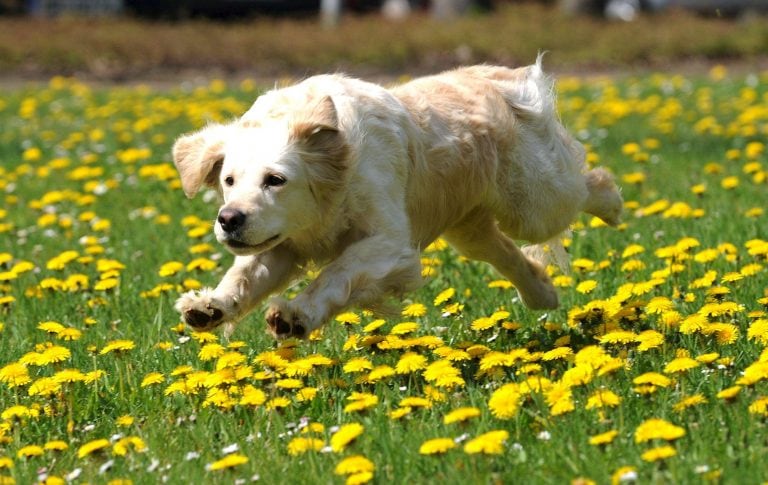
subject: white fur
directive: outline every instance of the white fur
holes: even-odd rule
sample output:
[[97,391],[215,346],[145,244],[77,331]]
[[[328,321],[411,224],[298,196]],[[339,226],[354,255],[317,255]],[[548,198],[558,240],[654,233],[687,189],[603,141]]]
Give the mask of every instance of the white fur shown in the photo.
[[[293,300],[273,299],[267,314],[268,327],[277,336],[304,336],[347,307],[377,305],[388,295],[398,295],[421,286],[419,252],[441,234],[467,257],[489,262],[514,283],[524,303],[532,308],[555,308],[559,298],[540,261],[548,252],[536,246],[523,253],[513,240],[525,240],[537,245],[550,242],[558,259],[564,259],[558,237],[582,210],[617,225],[623,203],[611,176],[602,169],[585,170],[583,149],[559,123],[554,106],[553,85],[537,64],[516,70],[491,66],[474,66],[419,79],[392,89],[338,75],[315,76],[296,85],[264,93],[241,119],[226,125],[213,125],[178,140],[173,153],[185,192],[191,197],[205,184],[217,188],[223,196],[222,210],[238,210],[246,216],[243,226],[229,233],[216,223],[216,235],[237,257],[217,288],[187,293],[178,300],[177,308],[189,324],[204,329],[239,320],[263,300],[287,287],[312,261],[324,267],[318,277]],[[286,182],[274,187],[265,182],[270,174],[278,174]]]

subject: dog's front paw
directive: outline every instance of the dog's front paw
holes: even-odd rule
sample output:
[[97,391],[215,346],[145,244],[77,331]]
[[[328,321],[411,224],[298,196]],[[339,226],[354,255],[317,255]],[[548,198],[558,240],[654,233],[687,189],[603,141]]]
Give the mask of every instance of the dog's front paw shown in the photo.
[[308,333],[302,317],[299,312],[293,309],[288,301],[281,299],[275,299],[271,303],[265,315],[267,323],[267,331],[277,339],[284,339],[294,337],[302,339],[307,337]]
[[208,330],[216,327],[228,320],[230,316],[227,311],[224,304],[216,299],[213,295],[213,290],[207,288],[199,291],[191,291],[183,294],[177,301],[175,305],[176,310],[180,313],[184,322],[192,327],[196,330]]

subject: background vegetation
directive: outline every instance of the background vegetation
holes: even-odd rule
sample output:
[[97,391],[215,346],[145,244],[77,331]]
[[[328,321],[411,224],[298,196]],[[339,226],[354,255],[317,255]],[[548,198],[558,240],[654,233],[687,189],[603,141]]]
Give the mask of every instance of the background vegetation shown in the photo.
[[126,19],[53,19],[0,18],[0,71],[31,76],[75,73],[97,78],[118,80],[135,76],[193,70],[224,75],[243,71],[257,77],[285,75],[302,76],[309,73],[343,70],[354,73],[415,74],[473,62],[489,62],[513,65],[530,63],[539,51],[549,51],[548,63],[560,70],[614,69],[628,65],[668,69],[683,62],[740,60],[755,63],[768,53],[768,22],[758,17],[736,21],[703,17],[682,11],[665,11],[655,16],[645,16],[632,23],[613,23],[593,17],[568,17],[551,8],[534,4],[505,5],[492,15],[473,15],[442,23],[417,14],[402,22],[388,22],[374,16],[344,18],[337,30],[325,30],[312,18],[303,21],[264,19],[245,22],[215,23],[201,20],[181,23],[149,22]]

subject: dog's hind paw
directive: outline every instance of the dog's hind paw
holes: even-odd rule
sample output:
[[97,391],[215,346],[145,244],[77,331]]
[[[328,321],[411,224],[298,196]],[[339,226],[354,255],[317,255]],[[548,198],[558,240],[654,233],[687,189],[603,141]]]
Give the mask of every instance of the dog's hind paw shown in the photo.
[[212,329],[218,326],[224,322],[227,315],[222,304],[214,298],[212,289],[203,289],[198,292],[192,291],[183,294],[177,301],[174,308],[180,313],[184,322],[199,331]]
[[297,313],[291,310],[287,301],[280,299],[275,299],[271,304],[265,315],[268,332],[277,339],[284,339],[294,337],[302,339],[306,338],[308,333],[300,318]]

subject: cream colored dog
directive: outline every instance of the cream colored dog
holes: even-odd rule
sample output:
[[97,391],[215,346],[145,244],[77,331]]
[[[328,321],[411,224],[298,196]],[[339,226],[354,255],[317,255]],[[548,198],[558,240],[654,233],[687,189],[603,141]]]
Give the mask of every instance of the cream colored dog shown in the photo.
[[270,330],[276,337],[305,336],[348,306],[373,307],[388,295],[398,295],[421,286],[420,251],[441,235],[466,257],[488,262],[514,284],[523,302],[532,309],[550,309],[558,306],[558,296],[541,263],[530,256],[543,251],[522,252],[513,240],[521,239],[538,245],[557,238],[583,210],[614,226],[619,220],[623,202],[610,174],[601,169],[585,170],[583,147],[569,136],[556,117],[551,82],[542,72],[539,62],[517,70],[488,66],[467,67],[416,80],[389,90],[374,84],[338,75],[315,76],[293,86],[265,93],[239,120],[223,125],[215,124],[177,140],[172,152],[185,194],[191,198],[204,186],[215,187],[224,199],[214,228],[217,239],[237,257],[217,287],[183,294],[176,305],[185,322],[197,329],[210,329],[226,322],[236,322],[266,298],[286,288],[312,262],[324,266],[318,277],[293,300],[273,299],[265,316]]

